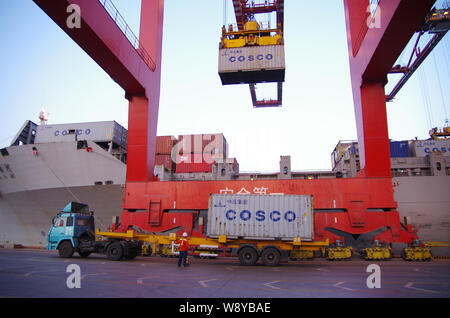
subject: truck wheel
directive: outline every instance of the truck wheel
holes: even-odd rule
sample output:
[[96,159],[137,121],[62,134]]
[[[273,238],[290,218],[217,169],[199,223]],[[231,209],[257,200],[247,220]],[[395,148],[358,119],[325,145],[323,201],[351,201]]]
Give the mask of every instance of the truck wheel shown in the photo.
[[64,258],[68,258],[72,257],[73,253],[74,253],[74,249],[70,241],[63,241],[58,248],[59,256]]
[[114,242],[109,245],[107,249],[107,258],[110,260],[114,261],[118,261],[123,257],[124,251],[122,246],[120,242]]
[[278,249],[271,247],[267,247],[269,248],[264,249],[261,256],[262,261],[264,265],[269,266],[278,266],[280,262],[281,256],[280,251],[279,253]]
[[249,247],[243,247],[243,248],[239,250],[238,255],[240,262],[241,265],[246,266],[252,266],[256,264],[258,257],[257,252],[254,248],[247,246]]

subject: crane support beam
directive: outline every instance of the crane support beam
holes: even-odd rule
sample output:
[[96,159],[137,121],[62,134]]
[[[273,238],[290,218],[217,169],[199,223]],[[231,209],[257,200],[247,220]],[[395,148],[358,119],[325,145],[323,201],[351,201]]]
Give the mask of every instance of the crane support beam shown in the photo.
[[[393,68],[389,73],[403,73],[402,78],[397,83],[390,93],[386,97],[386,101],[392,101],[396,95],[437,45],[445,36],[450,28],[450,21],[449,8],[437,10],[435,8],[432,13],[430,13],[425,22],[418,31],[418,36],[407,65],[402,67],[400,65]],[[432,38],[422,50],[418,49],[418,44],[420,39],[425,32],[432,34],[434,34]],[[416,58],[412,65],[410,64],[415,54]]]
[[[396,85],[388,95],[386,95],[386,101],[389,102],[393,100],[397,94],[415,72],[436,46],[443,38],[447,32],[440,32],[435,34],[428,44],[427,44],[423,50],[421,50],[416,59],[411,66],[404,68],[401,73],[405,73]],[[392,73],[396,72],[395,70],[390,72]]]
[[[64,31],[102,68],[129,94],[144,95],[149,73],[153,72],[114,21],[99,1],[85,0],[35,0],[33,1]],[[80,10],[80,25],[74,25],[69,22],[78,18],[73,16],[75,12],[73,9],[75,4]]]
[[348,40],[350,67],[358,140],[360,155],[361,170],[358,176],[367,177],[391,177],[389,143],[386,110],[385,92],[384,87],[387,81],[387,75],[395,62],[413,35],[419,28],[435,2],[434,0],[414,1],[410,0],[374,1],[370,6],[369,1],[349,0],[344,0]]
[[[160,90],[161,57],[162,45],[163,10],[164,1],[142,1],[140,38],[137,42],[132,44],[124,31],[116,23],[118,12],[112,17],[105,8],[107,4],[113,6],[109,0],[33,0],[37,5],[65,32],[116,82],[125,90],[125,95],[129,102],[129,126],[128,130],[127,181],[148,181],[153,180],[154,158]],[[74,16],[74,7],[79,7],[78,16]],[[80,19],[78,26],[71,20]]]

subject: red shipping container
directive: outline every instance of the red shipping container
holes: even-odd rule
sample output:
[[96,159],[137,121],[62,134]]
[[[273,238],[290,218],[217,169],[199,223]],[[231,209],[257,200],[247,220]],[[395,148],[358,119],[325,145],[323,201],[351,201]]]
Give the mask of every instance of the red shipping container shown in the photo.
[[176,173],[181,173],[202,172],[212,172],[212,167],[215,162],[211,158],[200,153],[201,154],[186,154],[178,155],[176,159]]
[[218,158],[216,155],[197,153],[199,154],[192,154],[189,153],[185,154],[179,154],[177,155],[175,160],[176,164],[183,163],[201,163],[214,164],[216,161],[216,159],[220,160],[224,160],[222,158]]
[[200,154],[206,152],[220,158],[227,158],[227,143],[223,135],[224,134],[197,134],[195,135],[180,135],[178,141],[177,147],[178,153],[183,154],[187,154],[191,153]]
[[155,165],[162,165],[168,170],[173,172],[174,164],[172,160],[171,155],[156,155],[155,158]]
[[189,163],[181,162],[176,165],[176,173],[197,173],[204,172],[208,173],[212,172],[212,164],[204,163],[206,162],[200,163]]
[[170,155],[175,144],[175,140],[176,140],[174,136],[157,136],[156,139],[156,146],[155,153],[158,155]]

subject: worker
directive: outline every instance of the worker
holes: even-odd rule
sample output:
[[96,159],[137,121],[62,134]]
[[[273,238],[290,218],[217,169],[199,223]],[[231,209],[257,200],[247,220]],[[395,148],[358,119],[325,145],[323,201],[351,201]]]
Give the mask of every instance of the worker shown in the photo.
[[188,238],[187,240],[188,235],[185,231],[180,239],[175,241],[176,244],[179,244],[179,252],[178,267],[182,267],[181,266],[182,261],[184,267],[188,266],[187,261],[187,255],[189,247],[189,243]]

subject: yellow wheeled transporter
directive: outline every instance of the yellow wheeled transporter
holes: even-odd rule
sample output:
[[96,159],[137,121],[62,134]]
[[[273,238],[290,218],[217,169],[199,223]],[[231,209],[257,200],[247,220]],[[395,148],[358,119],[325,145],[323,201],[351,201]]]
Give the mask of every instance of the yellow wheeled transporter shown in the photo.
[[[221,256],[225,256],[224,249],[235,249],[241,265],[248,266],[255,265],[260,258],[265,266],[276,266],[285,259],[287,259],[292,252],[295,255],[307,255],[315,251],[325,252],[325,248],[329,245],[328,241],[303,241],[299,238],[295,238],[291,241],[282,241],[276,240],[272,241],[239,239],[229,239],[225,236],[219,236],[218,238],[198,237],[189,237],[189,243],[192,249],[194,255],[213,257]],[[150,250],[156,255],[169,255],[168,247],[173,247],[175,242],[178,238],[174,232],[169,235],[159,235],[139,234],[131,230],[125,233],[107,232],[102,232],[97,229],[96,235],[111,240],[129,240],[142,242],[143,246],[153,246],[145,249]]]
[[390,260],[393,256],[392,252],[391,247],[387,245],[383,245],[377,240],[374,241],[374,246],[370,248],[366,248],[362,250],[361,255],[361,257],[368,261],[375,260]]
[[330,260],[350,260],[353,254],[352,251],[352,247],[350,246],[345,246],[340,240],[336,240],[336,241],[335,245],[326,249],[326,253],[325,254],[327,259]]
[[[402,251],[402,258],[407,261],[429,261],[433,260],[433,257],[429,248],[422,244],[417,240],[415,240],[411,246],[406,248]],[[432,247],[432,244],[428,245]]]

